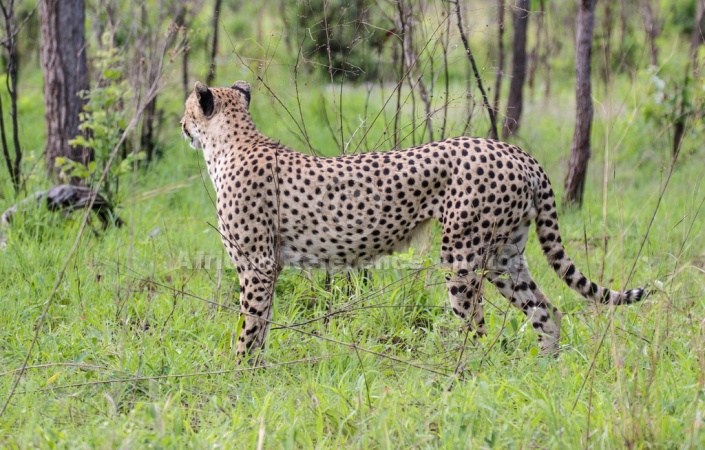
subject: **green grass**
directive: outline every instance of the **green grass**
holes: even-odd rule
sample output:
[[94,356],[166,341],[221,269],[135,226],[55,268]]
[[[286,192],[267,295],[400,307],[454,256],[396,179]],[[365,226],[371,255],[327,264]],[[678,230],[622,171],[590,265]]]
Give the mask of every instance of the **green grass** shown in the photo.
[[[649,86],[618,81],[611,92],[598,94],[600,105],[626,105],[621,113],[598,105],[584,208],[561,211],[562,234],[570,255],[586,274],[616,288],[648,283],[658,291],[642,303],[613,310],[585,302],[556,279],[533,237],[527,252],[536,281],[563,313],[561,355],[556,359],[539,357],[535,333],[489,284],[486,289],[488,336],[477,343],[467,342],[460,323],[449,310],[442,274],[436,268],[439,230],[434,228],[431,249],[398,256],[372,271],[372,282],[365,282],[358,273],[334,275],[328,290],[322,273],[285,269],[277,285],[273,328],[265,352],[266,370],[235,365],[238,290],[236,276],[211,225],[216,223],[211,190],[201,155],[181,141],[175,119],[181,114],[179,95],[164,100],[167,114],[163,160],[127,179],[121,214],[127,227],[86,233],[59,286],[15,394],[0,421],[0,446],[12,448],[255,447],[262,439],[265,448],[383,448],[442,447],[447,448],[700,447],[705,445],[705,346],[702,321],[705,316],[705,289],[703,235],[702,149],[690,135],[657,210],[670,162],[668,139],[644,119],[640,111]],[[0,400],[4,402],[27,353],[42,312],[78,230],[81,216],[53,216],[41,210],[17,216],[0,263]],[[528,103],[517,142],[543,162],[560,198],[572,133],[573,98],[569,83],[558,84],[553,97]],[[387,147],[384,122],[370,123],[383,101],[377,92],[365,112],[364,87],[344,90],[345,134],[364,148]],[[301,150],[293,122],[268,92],[259,85],[253,96],[252,113],[263,132]],[[327,90],[311,84],[303,89],[302,111],[313,147],[326,154],[336,154],[335,140],[326,128],[321,98],[332,109]],[[41,123],[41,108],[25,103],[23,129],[31,159],[40,162],[42,139],[31,124]],[[296,101],[286,78],[273,88],[298,120]],[[463,129],[464,110],[460,100],[455,104],[448,136]],[[3,178],[1,210],[14,202],[9,183]],[[148,198],[144,193],[180,183],[199,173],[203,176],[178,189],[158,191]],[[477,113],[470,131],[484,135],[486,120]],[[33,169],[30,188],[43,186],[41,167]],[[361,117],[370,128],[368,145],[362,140]],[[245,72],[230,75],[234,78],[252,78]],[[410,110],[402,120],[409,130]],[[342,311],[323,321],[328,311]]]

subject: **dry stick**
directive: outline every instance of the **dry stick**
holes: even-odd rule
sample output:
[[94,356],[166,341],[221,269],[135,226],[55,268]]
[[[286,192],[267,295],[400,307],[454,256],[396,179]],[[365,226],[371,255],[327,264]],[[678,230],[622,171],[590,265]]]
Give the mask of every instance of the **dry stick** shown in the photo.
[[336,132],[330,120],[328,113],[328,105],[326,101],[323,92],[320,95],[321,100],[322,114],[327,130],[330,135],[332,140],[337,143],[337,137]]
[[370,393],[370,388],[366,370],[361,357],[359,353],[358,347],[353,337],[353,343],[352,347],[354,350],[361,368],[363,376],[365,383],[366,391],[367,405],[370,410],[372,410],[372,407]]
[[[387,106],[394,96],[394,93],[401,89],[404,82],[404,77],[408,77],[411,69],[409,68],[403,76],[402,79],[397,82],[394,89],[390,95],[384,103],[380,109],[378,113],[370,123],[362,137],[360,142],[362,142],[366,139],[367,135],[372,129],[377,120],[382,116],[382,112],[386,109]],[[431,38],[436,34],[444,22],[442,20],[441,23],[438,25],[420,51],[420,53],[423,53],[431,42]],[[401,114],[399,107],[395,113],[397,115]],[[357,153],[358,145],[353,153]],[[444,21],[449,19],[445,18]],[[403,56],[401,59],[403,60]]]
[[[398,135],[399,131],[398,126],[401,113],[401,106],[407,104],[409,97],[413,96],[413,90],[406,96],[404,102],[401,101],[401,87],[404,82],[404,78],[410,72],[408,72],[401,78],[384,104],[381,111],[386,111],[386,107],[396,92],[397,100],[397,106],[393,117],[394,121],[393,144],[393,148],[398,148],[400,141],[403,141],[410,136],[413,136],[420,125],[416,125],[412,126],[412,131],[400,139]],[[386,141],[393,138],[388,137],[384,139],[381,138],[386,135],[390,128],[391,124],[387,122],[384,129],[373,149],[379,148],[382,142]],[[451,101],[447,98],[443,107],[437,108],[430,113],[432,116],[448,106]],[[362,139],[365,140],[370,129],[378,119],[381,113],[380,112],[372,121]],[[404,60],[402,57],[400,60],[401,66],[400,73],[403,72]],[[443,22],[433,31],[432,36],[436,34]],[[424,47],[421,51],[423,52],[431,41],[430,38]],[[385,118],[386,121],[386,113]]]
[[21,168],[22,152],[19,137],[17,106],[17,71],[18,67],[17,46],[17,37],[19,33],[24,27],[32,16],[39,5],[39,1],[37,1],[32,9],[22,23],[17,27],[14,22],[14,1],[11,1],[6,7],[4,1],[0,5],[5,23],[6,36],[4,40],[0,41],[0,45],[6,48],[8,55],[6,86],[10,99],[10,112],[13,135],[13,144],[15,155],[14,161],[11,159],[8,150],[4,121],[4,116],[1,114],[2,110],[0,101],[0,125],[2,129],[2,138],[3,150],[15,193],[17,195],[25,188],[24,184],[26,180],[21,181]]
[[[347,140],[347,142],[343,141],[340,143],[342,144],[341,155],[345,155],[348,154],[348,150],[353,141],[358,130],[365,126],[366,119],[364,119],[361,124],[356,127],[354,131],[349,124],[348,128],[350,136]],[[342,81],[339,86],[339,102],[340,100],[339,117],[340,123],[343,124],[343,88],[344,84]],[[367,102],[369,99],[373,87],[372,83],[366,83],[368,95],[366,100],[364,117],[367,118]],[[345,73],[345,65],[350,65],[357,68],[364,73],[361,67],[358,67],[353,64],[349,63],[348,59],[351,53],[348,53],[342,62],[343,68],[343,73]],[[363,22],[358,20],[355,20],[356,27],[354,31],[355,35],[359,32]],[[351,52],[359,44],[361,45],[363,41],[362,40],[352,43],[350,48]],[[360,146],[366,144],[367,140],[361,140],[356,147],[356,153],[360,148]],[[342,129],[341,131],[341,140],[343,136]],[[364,14],[368,11],[365,11],[360,14]],[[369,146],[365,145],[366,149]]]
[[[401,88],[405,76],[404,73],[404,57],[400,55],[399,58],[399,76],[400,78],[396,88],[396,111],[393,117],[394,123],[394,131],[393,129],[394,143],[393,148],[398,149],[400,145],[399,132],[400,123],[401,117],[400,111],[402,106],[401,99],[402,95]],[[382,110],[385,111],[386,109],[386,105],[389,100],[383,105]]]
[[[416,131],[417,130],[425,125],[425,121],[424,123],[418,124],[412,127],[411,131],[404,136],[402,137],[402,141],[407,139],[409,137],[414,135]],[[432,111],[432,114],[434,114],[441,110],[444,107],[442,106]],[[381,142],[383,142],[389,139],[381,140],[382,139],[378,140],[379,141],[381,146]],[[405,128],[409,127],[411,125],[407,125]],[[377,148],[379,147],[378,145]]]
[[[444,79],[444,93],[445,93],[443,109],[443,117],[441,129],[441,140],[445,139],[448,116],[449,102],[449,77],[448,54],[448,49],[450,38],[450,30],[451,20],[446,20],[446,30],[445,41],[441,36],[441,43],[443,55]],[[450,16],[450,11],[446,9],[446,16]]]
[[[277,202],[276,207],[277,221],[277,225],[275,241],[273,275],[267,284],[268,290],[267,294],[270,300],[269,305],[269,309],[266,314],[268,322],[267,327],[263,333],[255,361],[255,365],[259,365],[263,354],[262,350],[265,345],[264,341],[270,331],[271,325],[271,319],[273,315],[274,297],[275,285],[281,270],[281,256],[280,252],[281,248],[281,198],[279,182],[279,175],[280,171],[278,163],[278,148],[275,148],[275,162],[274,166],[271,170],[271,174],[275,190]],[[245,325],[243,324],[242,334],[246,333]],[[240,297],[241,303],[242,306],[242,297]]]
[[[247,64],[236,50],[232,38],[227,30],[224,30],[233,50],[233,53],[244,67],[248,69],[251,74],[263,85],[284,110],[298,128],[300,133],[304,136],[306,136],[306,134],[301,126],[292,113],[270,87],[268,83],[260,76]],[[307,139],[297,136],[298,139],[307,144]]]
[[[426,367],[408,360],[389,355],[372,350],[360,347],[357,347],[353,344],[316,334],[316,333],[306,331],[290,327],[283,324],[277,324],[281,328],[294,330],[305,335],[326,341],[352,349],[359,349],[360,351],[393,361],[399,363],[405,364],[412,367],[430,372],[438,375],[447,376],[448,373]],[[269,323],[276,324],[276,323],[270,320]]]
[[[308,336],[321,339],[345,346],[358,352],[360,351],[372,354],[379,357],[406,364],[417,369],[426,370],[441,375],[448,375],[439,371],[426,368],[423,364],[419,364],[406,360],[370,350],[358,346],[354,343],[350,343],[320,336],[314,333],[300,330],[296,327],[332,316],[338,314],[353,311],[349,307],[344,307],[323,316],[308,321],[290,325],[280,324],[271,320],[266,321],[271,325],[273,325],[272,329],[284,329],[302,333]],[[210,304],[215,303],[210,300],[174,287],[149,280],[154,286],[165,288],[183,296],[185,295]],[[386,288],[399,282],[395,282],[368,296],[364,297],[353,303],[359,303],[376,295],[381,295]],[[225,309],[236,311],[236,308],[225,305]],[[135,277],[135,280],[142,281],[147,281],[143,278]],[[127,270],[137,273],[135,270],[125,266]],[[415,273],[402,278],[412,278]],[[366,309],[371,307],[358,308],[361,309]],[[415,307],[413,306],[404,306],[405,307]],[[246,312],[245,315],[251,315]]]
[[3,155],[5,159],[8,171],[14,187],[19,185],[18,181],[16,184],[17,175],[14,171],[14,167],[12,163],[12,159],[9,151],[6,136],[6,132],[4,122],[4,114],[3,109],[2,100],[0,97],[0,135],[2,146],[3,151]]
[[[367,93],[364,106],[363,113],[363,117],[367,118],[369,115],[369,109],[372,93],[374,89],[374,83],[369,83],[366,87],[366,91]],[[364,147],[363,150],[364,152],[368,152],[370,149],[367,139],[363,140],[365,141],[361,141],[361,145]],[[378,66],[382,56],[378,53]],[[386,114],[385,112],[384,123],[387,124],[388,122],[386,119]],[[364,121],[358,126],[360,127],[364,126]],[[382,82],[380,78],[380,86],[382,86]]]
[[300,60],[303,50],[303,45],[305,40],[305,36],[300,43],[297,55],[297,59],[294,68],[294,83],[296,99],[297,104],[300,118],[301,122],[301,127],[305,142],[308,149],[313,155],[317,155],[317,153],[313,148],[310,142],[306,127],[301,104],[299,88],[298,77],[299,68]]
[[[362,347],[358,347],[355,343],[349,343],[321,336],[314,333],[301,330],[297,328],[302,325],[326,318],[323,316],[308,321],[290,325],[283,324],[275,322],[270,319],[266,321],[275,329],[285,329],[297,332],[313,337],[348,347],[348,348],[368,353],[397,362],[403,363],[416,368],[429,371],[441,375],[447,375],[445,373],[427,368],[422,365],[406,360],[370,350]],[[197,295],[180,290],[168,285],[162,284],[152,280],[147,280],[155,286],[161,287],[186,296],[197,299],[206,303],[215,304],[212,300],[197,296]],[[342,312],[346,312],[344,307],[325,316],[331,316]],[[357,302],[358,303],[372,297],[372,296],[360,298]],[[227,306],[224,308],[236,311],[236,308]],[[135,270],[125,266],[127,270],[137,273]],[[388,286],[386,286],[379,291],[380,295]],[[145,281],[143,278],[135,277],[135,279]],[[411,278],[413,274],[403,278]],[[244,315],[252,315],[245,312]]]
[[[401,142],[399,139],[399,124],[401,121],[401,114],[398,113],[401,111],[401,88],[404,78],[404,57],[399,54],[399,82],[395,88],[397,100],[396,111],[392,117],[394,121],[394,149],[398,149]],[[382,107],[382,111],[386,111],[389,100],[388,98]],[[396,45],[394,48],[394,54],[396,55],[398,51]],[[392,91],[392,96],[394,95],[394,91]]]
[[[49,387],[42,388],[31,392],[44,392],[62,389],[118,383],[157,380],[190,378],[203,376],[218,375],[229,373],[251,372],[266,368],[279,367],[299,364],[300,363],[314,362],[335,356],[340,356],[343,354],[327,354],[322,356],[306,358],[278,363],[248,367],[242,367],[231,369],[213,371],[195,372],[183,374],[175,374],[148,376],[143,376],[127,378],[121,378],[105,380],[100,380]],[[21,393],[26,393],[29,391],[25,391]]]
[[[409,279],[414,277],[429,268],[424,267],[415,271],[410,274],[371,293],[369,295],[363,296],[323,315],[282,327],[275,325],[272,330],[300,327],[312,323],[329,318],[334,316],[359,310],[379,308],[418,308],[418,305],[371,305],[362,307],[352,308],[356,305],[384,294],[386,290]],[[178,289],[173,286],[159,283],[151,279],[145,278],[139,273],[133,269],[119,263],[115,263],[118,268],[122,267],[130,271],[135,273],[135,275],[126,275],[136,281],[141,282],[148,282],[154,287],[167,289],[174,295],[186,296],[203,302],[210,305],[217,305],[214,301],[185,291],[183,288]],[[220,305],[221,308],[238,312],[237,308],[227,305]],[[442,306],[426,307],[426,309],[439,308],[446,308]]]
[[223,0],[215,0],[213,17],[211,22],[213,34],[212,44],[210,56],[209,70],[205,84],[209,85],[215,80],[216,60],[218,49],[219,19],[222,1]]
[[[389,136],[383,139],[384,136],[386,136],[391,124],[387,123],[383,131],[372,149],[373,151],[381,147],[383,143],[396,138],[395,136]],[[421,127],[425,125],[425,123],[421,123],[423,124],[418,124],[414,127],[412,127],[411,131],[401,138],[401,141],[403,141],[410,137],[414,135],[417,130]],[[432,114],[436,114],[444,108],[444,106],[442,106],[433,110]],[[399,117],[399,113],[400,109],[394,114],[395,120]],[[411,127],[411,125],[408,125],[402,128],[407,128]],[[404,103],[406,105],[406,99]]]
[[[360,351],[367,353],[396,362],[404,364],[418,369],[445,376],[449,374],[440,371],[428,368],[414,362],[361,347],[356,347],[355,343],[350,343],[319,335],[315,333],[298,329],[296,325],[288,325],[276,322],[270,319],[264,319],[253,314],[245,313],[241,314],[264,320],[271,326],[273,326],[277,329],[285,329],[294,331],[310,337],[316,338],[352,349],[356,348]],[[205,302],[213,303],[211,300],[199,297],[193,294],[181,291],[182,293]],[[164,287],[170,289],[174,289],[173,287],[153,282],[154,285]]]
[[[25,367],[25,371],[29,370],[49,368],[60,367],[70,367],[80,369],[105,371],[120,372],[130,376],[130,372],[121,371],[110,367],[80,363],[60,362],[58,363],[48,363],[33,365]],[[0,372],[0,377],[19,372],[23,369],[19,368]]]
[[[677,155],[671,158],[671,162],[667,176],[658,198],[657,203],[652,214],[643,239],[641,243],[633,264],[626,281],[625,285],[628,285],[634,272],[637,263],[649,234],[659,208],[673,173],[675,166]],[[613,320],[613,314],[611,314],[607,324],[592,358],[591,363],[588,369],[588,375],[583,381],[575,399],[571,412],[575,410],[578,401],[588,379],[589,378],[593,378],[595,376],[590,376],[593,372],[597,357],[604,341],[607,333]]]
[[460,8],[459,0],[447,0],[452,4],[456,5],[457,26],[467,55],[470,62],[480,91],[482,95],[484,105],[488,112],[490,120],[490,138],[494,139],[498,139],[498,135],[495,114],[493,107],[489,103],[486,92],[485,92],[479,72],[462,25],[462,18]]
[[[295,327],[276,323],[269,318],[265,321],[270,325],[267,326],[275,325],[276,328],[283,329],[291,329],[307,335],[317,337],[321,339],[349,347],[355,349],[356,351],[361,350],[364,352],[369,353],[398,362],[404,363],[416,368],[427,370],[438,374],[445,375],[443,373],[433,370],[425,368],[417,364],[398,358],[383,354],[367,349],[357,347],[354,343],[352,344],[330,338],[326,338],[318,335],[301,330],[297,330]],[[273,280],[265,274],[262,274],[260,270],[253,264],[251,264],[258,274],[263,276],[269,280],[273,290]],[[248,313],[244,313],[240,313],[249,316],[258,317]],[[278,252],[275,257],[277,257],[276,266],[278,266]],[[240,249],[240,251],[246,259],[248,258]],[[212,224],[211,227],[219,231]],[[209,300],[203,299],[202,300],[213,303]],[[276,174],[275,175],[275,179],[277,179]],[[222,237],[226,238],[221,234]]]
[[[328,71],[329,73],[331,86],[334,87],[333,65],[331,52],[330,35],[327,19],[327,7],[328,5],[327,0],[324,0],[323,5],[323,15],[324,27],[326,38],[326,47],[328,62]],[[340,134],[340,139],[339,148],[342,154],[344,151],[344,138],[342,109],[342,82],[341,84],[340,103],[338,122],[338,127]],[[338,109],[335,99],[335,95],[333,95],[333,107]],[[342,71],[346,70],[343,66]]]
[[433,141],[433,132],[431,112],[431,106],[428,92],[423,81],[423,74],[419,73],[418,66],[419,57],[414,52],[412,39],[413,33],[411,24],[412,20],[412,9],[405,10],[403,6],[403,2],[399,2],[399,17],[401,29],[402,45],[402,55],[406,61],[406,64],[413,75],[416,82],[415,84],[411,77],[407,76],[407,81],[412,92],[416,86],[417,87],[426,111],[425,123],[429,134],[429,141]]
[[[95,200],[96,196],[91,196],[86,208],[77,236],[62,266],[58,276],[40,317],[38,322],[35,327],[35,333],[28,349],[20,370],[10,390],[7,398],[0,412],[0,417],[2,417],[7,409],[11,400],[15,393],[20,380],[26,369],[32,352],[59,287],[62,281],[70,261],[77,250],[88,222],[88,218]],[[118,142],[112,151],[99,180],[96,186],[101,186],[105,180],[108,172],[128,134],[138,123],[143,111],[152,99],[157,95],[159,88],[158,83],[158,79],[155,79],[145,98],[138,107],[136,112],[132,119],[122,134]],[[166,51],[166,45],[162,50],[162,57],[159,63],[160,70],[163,63],[163,57]]]
[[[475,312],[480,304],[482,297],[482,290],[489,260],[490,251],[486,251],[482,263],[480,271],[481,277],[476,291],[474,297],[474,302],[472,310],[467,315],[468,324],[463,343],[459,352],[456,366],[454,372],[454,377],[453,381],[456,379],[461,366],[461,363],[469,336],[474,319]],[[496,235],[496,224],[495,222],[488,245],[488,249],[492,244]],[[475,324],[476,327],[479,327],[479,324]]]
[[493,106],[496,115],[499,110],[499,105],[501,89],[501,84],[503,76],[505,63],[504,34],[505,26],[505,0],[498,0],[498,11],[497,15],[498,27],[498,49],[499,53],[498,68],[495,80],[495,88]]
[[[373,305],[355,308],[352,307],[385,293],[386,290],[397,284],[401,284],[402,281],[412,278],[426,270],[426,268],[422,268],[396,281],[384,286],[378,290],[369,294],[369,295],[359,297],[358,299],[351,301],[335,310],[332,310],[325,314],[311,319],[289,325],[289,327],[299,327],[338,315],[351,312],[357,310],[388,307],[394,307],[395,305],[382,306],[380,305]],[[409,308],[414,308],[419,306],[414,305],[410,305]],[[272,329],[279,329],[277,326]]]

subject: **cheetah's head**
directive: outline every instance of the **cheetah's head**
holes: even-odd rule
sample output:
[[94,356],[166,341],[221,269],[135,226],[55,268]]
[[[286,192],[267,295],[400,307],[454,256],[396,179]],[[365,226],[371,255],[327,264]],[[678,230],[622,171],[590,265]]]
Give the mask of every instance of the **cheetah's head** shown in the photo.
[[210,88],[199,82],[195,82],[194,91],[186,101],[184,116],[181,120],[182,134],[185,139],[189,140],[190,146],[195,149],[203,149],[202,137],[211,127],[222,125],[222,120],[216,120],[225,114],[229,115],[238,111],[247,112],[250,103],[251,89],[249,83],[242,81],[237,81],[229,88]]

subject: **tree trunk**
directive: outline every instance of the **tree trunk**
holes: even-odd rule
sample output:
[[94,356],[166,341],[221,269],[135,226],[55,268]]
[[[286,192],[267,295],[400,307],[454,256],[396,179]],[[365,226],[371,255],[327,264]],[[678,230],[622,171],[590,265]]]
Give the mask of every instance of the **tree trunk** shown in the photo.
[[86,52],[85,31],[85,12],[83,0],[41,0],[39,4],[42,43],[40,53],[41,65],[44,77],[45,116],[47,129],[46,138],[46,168],[49,176],[57,174],[55,163],[56,157],[65,157],[86,164],[94,158],[91,149],[69,146],[69,141],[82,133],[79,129],[79,115],[85,103],[78,93],[89,88]]
[[576,53],[575,59],[576,87],[576,121],[569,163],[569,169],[565,184],[565,204],[570,205],[575,204],[582,205],[583,196],[588,164],[591,155],[590,138],[593,115],[591,88],[591,55],[594,25],[594,14],[596,0],[581,0],[577,20]]
[[215,0],[214,9],[213,19],[212,20],[213,36],[210,59],[210,65],[209,70],[206,81],[206,85],[209,86],[212,84],[215,79],[216,73],[216,61],[218,49],[218,38],[219,22],[219,18],[222,2],[222,0]]
[[513,24],[514,29],[512,69],[510,87],[508,98],[507,111],[504,123],[502,136],[504,140],[509,136],[515,134],[519,126],[519,122],[522,110],[523,96],[523,87],[525,82],[526,72],[526,46],[527,30],[529,15],[529,0],[517,0],[514,10]]

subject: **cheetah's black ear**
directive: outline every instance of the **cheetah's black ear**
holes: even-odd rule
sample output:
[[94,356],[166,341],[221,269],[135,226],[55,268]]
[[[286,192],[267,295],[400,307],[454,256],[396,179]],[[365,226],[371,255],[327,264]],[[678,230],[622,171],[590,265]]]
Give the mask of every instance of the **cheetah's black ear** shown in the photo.
[[243,81],[236,81],[231,87],[231,88],[240,92],[244,97],[246,103],[246,107],[249,108],[250,101],[251,97],[251,87],[247,82]]
[[194,87],[194,91],[199,101],[199,103],[205,116],[208,117],[213,113],[214,107],[214,102],[213,95],[211,91],[208,87],[197,81]]

